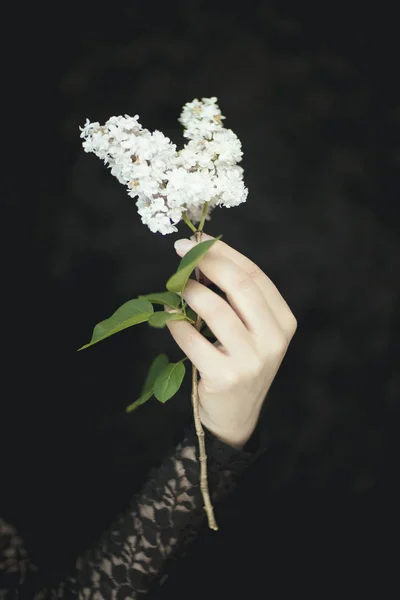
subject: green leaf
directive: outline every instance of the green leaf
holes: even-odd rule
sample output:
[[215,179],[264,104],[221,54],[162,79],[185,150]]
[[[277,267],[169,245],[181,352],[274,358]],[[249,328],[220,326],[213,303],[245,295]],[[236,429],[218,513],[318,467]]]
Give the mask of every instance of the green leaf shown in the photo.
[[149,301],[140,299],[134,299],[125,303],[114,312],[112,316],[96,325],[93,331],[92,337],[89,343],[78,349],[81,350],[93,345],[98,342],[120,331],[143,322],[147,321],[154,312],[152,304]]
[[151,364],[141,391],[141,395],[142,394],[149,391],[153,391],[154,384],[159,374],[167,367],[168,363],[168,359],[167,355],[162,353],[162,354],[157,355]]
[[179,308],[181,303],[181,298],[178,294],[167,291],[163,292],[157,293],[152,293],[144,295],[139,296],[140,299],[145,299],[154,304],[158,304],[165,305],[169,306],[173,308]]
[[186,308],[186,313],[189,318],[196,322],[197,317],[197,313],[192,309],[188,306]]
[[150,367],[144,384],[142,388],[140,397],[126,408],[126,413],[132,412],[140,406],[149,400],[153,395],[153,391],[154,383],[160,373],[167,367],[168,363],[168,358],[166,354],[159,354],[153,361]]
[[175,363],[170,363],[161,373],[157,378],[154,385],[154,395],[160,402],[164,403],[172,397],[179,389],[182,383],[185,373],[185,366],[182,361]]
[[167,289],[172,292],[183,292],[183,291],[190,276],[193,271],[202,258],[215,242],[222,238],[222,235],[219,236],[212,240],[201,242],[192,248],[182,259],[178,267],[178,271],[170,277],[166,284]]
[[171,313],[164,311],[159,311],[152,314],[148,320],[148,324],[153,327],[158,328],[162,328],[166,326],[167,321],[174,320],[185,320],[186,318],[184,314],[180,313]]
[[153,396],[153,392],[149,391],[142,395],[135,401],[126,408],[126,412],[128,413],[132,412],[138,408],[140,406],[146,402]]

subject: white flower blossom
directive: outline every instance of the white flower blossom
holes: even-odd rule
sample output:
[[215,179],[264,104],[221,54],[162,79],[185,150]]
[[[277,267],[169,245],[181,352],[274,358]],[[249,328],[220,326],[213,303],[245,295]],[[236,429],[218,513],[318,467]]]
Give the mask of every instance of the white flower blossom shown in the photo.
[[184,105],[179,121],[185,127],[184,137],[191,139],[201,138],[210,139],[213,133],[223,128],[222,119],[226,118],[222,115],[218,106],[216,96],[209,98],[204,98],[200,101],[196,98],[191,102]]
[[184,106],[179,120],[184,127],[184,137],[190,141],[178,152],[174,143],[160,131],[150,132],[139,123],[139,116],[113,116],[102,126],[97,122],[92,123],[87,119],[85,124],[80,130],[85,152],[91,152],[103,160],[120,183],[126,186],[129,197],[137,198],[136,205],[142,221],[153,232],[158,232],[164,235],[178,231],[176,226],[182,219],[183,212],[194,223],[200,223],[205,203],[207,207],[205,220],[210,220],[212,211],[216,206],[233,207],[246,201],[248,193],[243,181],[243,169],[236,164],[242,160],[241,142],[232,130],[224,128],[222,121],[225,117],[221,114],[216,97],[193,100]]

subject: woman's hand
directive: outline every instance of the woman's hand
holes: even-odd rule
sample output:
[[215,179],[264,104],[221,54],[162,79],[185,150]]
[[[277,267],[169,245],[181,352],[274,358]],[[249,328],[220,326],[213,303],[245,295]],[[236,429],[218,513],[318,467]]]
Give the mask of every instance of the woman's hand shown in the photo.
[[[198,370],[200,375],[198,387],[201,420],[204,426],[217,437],[231,446],[242,448],[248,440],[255,429],[264,400],[278,370],[297,327],[297,321],[282,296],[267,275],[252,261],[222,241],[217,241],[199,263],[199,269],[205,276],[226,294],[228,302],[202,284],[194,280],[189,280],[183,294],[186,303],[203,319],[219,341],[213,345],[187,321],[168,321],[167,325],[174,339],[185,354]],[[215,239],[203,233],[201,241]],[[190,248],[176,251],[182,257]]]

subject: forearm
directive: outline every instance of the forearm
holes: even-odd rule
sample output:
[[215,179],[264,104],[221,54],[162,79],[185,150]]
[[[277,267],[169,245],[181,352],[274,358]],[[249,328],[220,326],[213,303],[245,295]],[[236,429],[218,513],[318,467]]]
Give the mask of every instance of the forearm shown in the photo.
[[[82,600],[109,600],[125,598],[141,598],[146,595],[150,587],[161,575],[168,559],[181,553],[206,520],[200,489],[197,438],[192,427],[186,437],[164,461],[160,467],[153,470],[141,491],[133,500],[130,507],[102,537],[97,545],[77,560],[75,572],[55,589],[38,589],[34,568],[30,567],[28,578],[25,573],[19,573],[16,565],[10,565],[5,580],[9,582],[0,594],[0,598],[17,599],[21,590],[36,600],[50,600],[64,598],[78,598]],[[213,502],[217,503],[232,489],[240,474],[254,458],[256,454],[237,450],[221,442],[206,431],[206,445],[208,458],[209,485]]]
[[[112,528],[105,534],[96,548],[78,561],[77,566],[80,598],[89,598],[94,588],[102,592],[99,598],[110,599],[123,597],[123,591],[126,587],[126,597],[139,597],[146,594],[152,582],[162,574],[166,561],[183,548],[189,540],[193,539],[205,519],[199,481],[199,470],[197,440],[193,428],[160,467],[152,472],[141,492],[134,500],[130,510],[119,518]],[[224,444],[207,433],[207,445],[210,489],[214,502],[218,502],[235,482],[240,473],[252,458],[251,454],[239,451]]]

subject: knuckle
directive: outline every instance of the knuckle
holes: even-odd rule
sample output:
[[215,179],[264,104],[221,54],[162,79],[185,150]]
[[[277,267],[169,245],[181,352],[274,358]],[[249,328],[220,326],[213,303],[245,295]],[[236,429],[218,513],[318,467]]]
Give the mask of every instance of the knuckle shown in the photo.
[[189,349],[190,349],[196,346],[197,341],[196,336],[195,334],[189,333],[186,338],[186,344]]
[[265,367],[264,362],[260,360],[257,357],[257,360],[254,360],[251,364],[246,370],[246,374],[249,379],[254,379],[260,376]]
[[247,357],[246,359],[246,363],[241,365],[236,365],[235,368],[231,368],[227,370],[225,379],[230,386],[236,386],[244,382],[252,380],[260,376],[263,371],[265,367],[265,363],[263,359],[257,355],[254,355],[253,358]]
[[236,278],[234,282],[234,286],[241,289],[245,289],[245,290],[253,286],[254,282],[253,283],[253,278],[250,274],[246,273],[246,274]]
[[296,332],[298,324],[297,320],[293,314],[292,313],[289,319],[288,318],[289,324],[289,328],[292,333],[292,335]]
[[291,312],[284,320],[283,324],[283,328],[285,332],[288,337],[288,341],[290,341],[297,329],[297,320]]
[[205,320],[208,322],[214,321],[217,315],[219,320],[220,320],[224,313],[224,308],[226,304],[224,300],[218,296],[212,295],[216,297],[210,297],[206,296],[204,303],[201,307],[201,311],[203,315]]
[[283,353],[286,349],[288,344],[288,341],[286,337],[283,333],[284,332],[276,332],[271,341],[269,350],[274,354],[279,355]]
[[226,369],[224,372],[224,377],[226,384],[230,387],[237,386],[240,380],[240,376],[238,372],[231,369]]
[[253,279],[255,279],[261,276],[261,275],[265,277],[265,274],[259,266],[254,263],[253,264],[251,269],[249,272],[249,276]]

